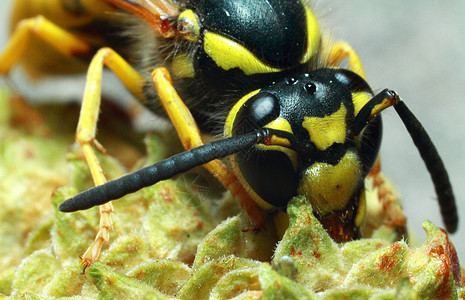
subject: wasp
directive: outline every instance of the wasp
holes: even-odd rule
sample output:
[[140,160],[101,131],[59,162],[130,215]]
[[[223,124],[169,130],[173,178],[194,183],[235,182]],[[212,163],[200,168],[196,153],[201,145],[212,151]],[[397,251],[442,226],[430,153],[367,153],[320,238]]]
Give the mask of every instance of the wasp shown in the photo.
[[[6,74],[18,61],[24,61],[31,69],[48,73],[55,58],[49,53],[42,53],[42,59],[53,60],[40,64],[38,58],[25,55],[28,44],[38,37],[55,51],[73,58],[76,64],[58,65],[54,73],[78,71],[82,65],[87,66],[87,81],[75,140],[81,145],[96,186],[63,202],[58,208],[65,213],[99,205],[103,221],[95,242],[82,257],[88,263],[97,260],[103,243],[108,241],[108,231],[111,227],[110,214],[113,210],[110,201],[203,164],[236,197],[257,229],[265,225],[264,211],[284,210],[291,196],[304,195],[311,202],[317,215],[332,237],[341,242],[360,237],[359,227],[364,214],[363,181],[376,161],[381,140],[381,111],[393,105],[404,123],[428,168],[435,186],[446,227],[451,232],[456,230],[458,220],[453,193],[445,168],[433,144],[421,125],[396,92],[387,89],[375,95],[366,81],[360,61],[351,47],[343,42],[330,43],[322,34],[318,23],[309,5],[301,0],[188,0],[180,1],[158,0],[54,0],[38,2],[18,0],[14,9],[17,26],[7,47],[0,56],[0,74]],[[103,151],[95,136],[100,100],[101,73],[104,66],[110,68],[137,99],[152,110],[168,117],[173,124],[186,151],[148,167],[110,182],[106,181],[94,151],[94,145]],[[204,145],[201,134],[222,132],[223,138]],[[341,68],[339,63],[346,58],[349,64],[348,69]],[[227,157],[229,161],[225,163],[219,160]]]

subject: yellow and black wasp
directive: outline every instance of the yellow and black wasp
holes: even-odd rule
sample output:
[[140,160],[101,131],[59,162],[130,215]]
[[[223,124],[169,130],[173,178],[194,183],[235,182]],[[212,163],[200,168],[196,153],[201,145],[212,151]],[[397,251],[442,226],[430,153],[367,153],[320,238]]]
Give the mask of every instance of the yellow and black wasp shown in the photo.
[[[419,122],[393,90],[385,90],[375,95],[366,81],[359,59],[351,47],[342,42],[330,43],[322,34],[313,12],[305,2],[298,0],[187,0],[180,1],[158,0],[60,0],[40,1],[16,0],[14,21],[17,26],[7,47],[0,56],[0,73],[6,75],[15,63],[28,60],[31,68],[44,72],[73,72],[88,65],[87,81],[76,139],[83,149],[96,186],[62,203],[58,209],[68,212],[99,205],[103,221],[97,239],[82,259],[87,262],[96,261],[103,243],[108,241],[108,231],[111,226],[110,214],[113,210],[109,201],[203,164],[236,197],[251,219],[254,227],[264,226],[263,211],[277,211],[285,209],[290,197],[303,194],[311,202],[318,217],[334,239],[344,241],[360,237],[359,227],[364,214],[364,179],[376,161],[381,140],[381,111],[393,105],[414,141],[433,179],[446,227],[451,233],[456,230],[458,220],[453,193],[445,168],[433,144]],[[154,111],[168,115],[187,151],[113,181],[107,183],[94,152],[93,144],[101,148],[95,138],[100,99],[101,72],[104,66],[110,68],[139,101]],[[26,56],[28,43],[32,36],[46,42],[49,49],[73,57],[73,64],[58,64],[53,71],[49,66],[57,63],[54,54],[35,52],[35,56]],[[200,133],[223,133],[223,138],[207,144],[203,143]],[[349,63],[349,71],[338,66],[345,57]],[[218,160],[230,156],[228,165]]]

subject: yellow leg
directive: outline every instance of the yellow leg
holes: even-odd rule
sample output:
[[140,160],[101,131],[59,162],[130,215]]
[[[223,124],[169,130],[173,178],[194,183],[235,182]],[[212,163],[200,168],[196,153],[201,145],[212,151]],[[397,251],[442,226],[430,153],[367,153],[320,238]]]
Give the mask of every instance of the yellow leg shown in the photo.
[[[188,108],[186,106],[173,87],[168,70],[164,68],[156,68],[152,73],[152,79],[156,87],[159,98],[163,106],[175,128],[184,147],[187,150],[200,146],[204,144],[202,140],[200,132],[196,123]],[[206,169],[218,179],[226,189],[230,190],[251,219],[253,226],[257,228],[264,226],[264,220],[260,210],[257,205],[250,197],[233,173],[219,160],[215,160],[205,165]]]
[[71,56],[77,54],[90,52],[91,48],[89,44],[47,20],[47,19],[41,16],[37,16],[37,17],[26,19],[18,23],[18,24],[10,39],[8,44],[0,55],[0,75],[4,75],[8,74],[12,67],[21,60],[29,43],[31,34],[38,36],[60,52],[66,55]]
[[[101,93],[101,82],[103,66],[109,67],[120,79],[127,88],[136,96],[140,99],[144,99],[143,90],[144,78],[134,69],[120,56],[116,52],[109,48],[101,48],[93,58],[89,66],[85,90],[78,124],[76,134],[76,141],[81,145],[92,175],[95,185],[100,185],[107,182],[93,148],[92,143],[101,150],[104,148],[96,141],[96,128],[100,105]],[[85,253],[81,258],[82,262],[86,265],[96,261],[99,258],[101,249],[104,243],[109,244],[109,232],[112,228],[112,222],[110,214],[114,211],[110,202],[100,206],[100,228],[95,240]]]
[[338,66],[343,59],[347,58],[349,65],[349,69],[359,75],[364,79],[366,78],[361,62],[358,56],[354,50],[350,45],[345,42],[337,42],[332,44],[329,53],[329,64],[332,66]]

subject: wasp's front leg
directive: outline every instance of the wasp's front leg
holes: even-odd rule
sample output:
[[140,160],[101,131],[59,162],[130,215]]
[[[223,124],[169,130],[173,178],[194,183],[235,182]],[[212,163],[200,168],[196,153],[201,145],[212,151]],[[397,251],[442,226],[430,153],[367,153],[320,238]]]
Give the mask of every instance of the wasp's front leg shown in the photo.
[[[76,134],[76,142],[80,144],[82,148],[93,178],[95,185],[100,185],[106,183],[106,178],[98,160],[93,146],[104,152],[104,148],[97,142],[96,137],[97,123],[100,106],[102,70],[104,65],[111,69],[119,78],[132,94],[140,99],[144,99],[143,92],[144,78],[134,69],[119,55],[113,50],[109,48],[102,48],[96,53],[91,62],[88,70],[85,90],[78,124]],[[103,243],[109,244],[109,232],[112,228],[111,214],[114,210],[110,202],[100,206],[100,228],[95,240],[81,258],[84,265],[88,265],[98,260]]]

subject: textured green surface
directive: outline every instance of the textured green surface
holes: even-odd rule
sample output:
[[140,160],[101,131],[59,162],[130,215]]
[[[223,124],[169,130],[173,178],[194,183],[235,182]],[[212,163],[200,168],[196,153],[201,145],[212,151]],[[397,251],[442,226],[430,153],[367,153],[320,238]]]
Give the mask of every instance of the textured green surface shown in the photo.
[[[1,262],[0,271],[0,294],[13,298],[45,299],[64,297],[114,299],[227,299],[394,299],[463,298],[465,292],[461,286],[460,270],[454,249],[446,233],[427,222],[423,224],[429,238],[418,248],[412,248],[403,241],[393,243],[380,239],[365,239],[337,245],[328,235],[314,216],[306,199],[298,197],[292,200],[288,206],[289,226],[278,245],[265,231],[259,234],[242,230],[247,227],[247,217],[235,214],[238,210],[228,194],[216,201],[206,199],[193,187],[186,187],[184,179],[161,182],[115,202],[114,228],[109,249],[103,251],[100,261],[83,270],[79,257],[91,243],[98,228],[98,208],[69,214],[60,213],[55,207],[62,201],[90,184],[86,168],[78,149],[69,151],[70,139],[53,130],[51,136],[28,131],[21,126],[11,127],[11,118],[3,95],[0,101],[2,112],[0,123],[0,169],[1,179],[0,202],[5,211],[1,210],[0,239]],[[110,177],[118,176],[127,171],[115,160],[102,155],[102,164]],[[162,157],[163,146],[155,136],[148,140],[151,158],[147,161]],[[268,253],[275,249],[272,259]]]

